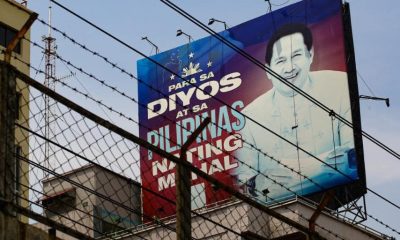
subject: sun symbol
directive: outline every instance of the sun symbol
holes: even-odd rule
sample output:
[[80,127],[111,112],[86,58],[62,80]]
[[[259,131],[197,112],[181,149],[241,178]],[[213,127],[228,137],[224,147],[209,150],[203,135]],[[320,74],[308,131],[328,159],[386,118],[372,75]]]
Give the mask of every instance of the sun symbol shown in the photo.
[[188,67],[184,67],[182,71],[183,71],[182,77],[186,77],[197,73],[203,71],[200,69],[200,65],[199,63],[193,64],[191,61]]

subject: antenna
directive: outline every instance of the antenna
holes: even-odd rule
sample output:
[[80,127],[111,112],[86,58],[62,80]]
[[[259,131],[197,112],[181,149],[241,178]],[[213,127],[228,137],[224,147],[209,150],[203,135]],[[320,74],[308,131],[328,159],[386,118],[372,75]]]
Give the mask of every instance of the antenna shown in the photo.
[[[55,91],[56,80],[57,81],[68,78],[76,74],[72,73],[64,77],[60,78],[56,78],[56,60],[57,56],[56,51],[57,50],[56,39],[52,35],[52,12],[51,1],[49,1],[48,14],[48,35],[42,37],[42,40],[45,44],[44,57],[45,55],[45,76],[44,85],[51,90]],[[50,139],[54,138],[54,127],[56,116],[55,112],[53,111],[54,101],[47,95],[45,95],[45,109],[44,113],[45,127],[45,138]],[[52,154],[51,149],[49,141],[45,141],[44,146],[44,167],[50,170],[55,170],[55,166],[51,161],[54,156],[50,157]],[[45,179],[49,177],[49,171],[44,173],[43,178]]]
[[[56,39],[51,36],[51,6],[49,1],[48,23],[49,21],[48,35],[43,37],[43,41],[45,44],[45,48],[44,52],[45,58],[45,78],[44,85],[48,88],[54,91],[55,89],[55,76],[56,66],[55,62],[56,58],[56,48],[55,41]],[[51,139],[52,129],[51,118],[53,115],[51,106],[53,105],[49,96],[45,95],[45,109],[44,113],[45,125],[45,135],[46,139]],[[49,169],[52,169],[50,162],[50,145],[49,141],[45,141],[44,162],[44,166]],[[44,173],[44,178],[49,178],[49,172]]]

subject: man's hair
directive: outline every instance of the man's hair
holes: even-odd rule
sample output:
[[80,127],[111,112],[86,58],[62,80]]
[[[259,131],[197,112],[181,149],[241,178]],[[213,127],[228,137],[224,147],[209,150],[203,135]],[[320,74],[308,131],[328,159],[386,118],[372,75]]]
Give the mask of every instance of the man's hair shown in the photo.
[[309,51],[311,50],[313,42],[312,34],[310,30],[306,25],[299,23],[292,23],[281,26],[277,31],[276,30],[269,40],[267,45],[266,52],[265,60],[268,65],[270,65],[271,60],[272,56],[274,43],[276,42],[283,37],[296,33],[301,33],[303,37],[304,41],[304,43]]

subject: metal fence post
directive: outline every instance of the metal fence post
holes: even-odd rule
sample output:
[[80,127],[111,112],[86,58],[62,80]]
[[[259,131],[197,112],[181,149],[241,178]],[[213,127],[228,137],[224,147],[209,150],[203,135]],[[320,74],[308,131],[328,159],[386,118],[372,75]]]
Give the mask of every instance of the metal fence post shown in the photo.
[[[177,224],[176,228],[177,240],[184,240],[191,239],[191,171],[181,164],[176,164],[176,198]],[[195,141],[197,137],[210,121],[210,118],[205,118],[201,125],[196,129],[185,143],[181,148],[180,155],[180,161],[186,161],[186,153],[189,146]]]
[[[15,203],[15,179],[16,174],[14,149],[15,141],[15,125],[14,123],[16,119],[16,84],[15,68],[9,64],[1,61],[0,64],[0,197],[7,202]],[[10,204],[7,204],[4,210],[9,213],[13,213],[13,211]]]

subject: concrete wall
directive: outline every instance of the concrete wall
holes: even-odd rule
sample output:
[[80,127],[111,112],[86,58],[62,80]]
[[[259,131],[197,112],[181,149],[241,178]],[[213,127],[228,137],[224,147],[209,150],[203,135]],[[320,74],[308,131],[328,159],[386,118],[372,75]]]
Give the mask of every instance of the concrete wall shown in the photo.
[[[72,188],[76,188],[76,199],[74,205],[78,210],[72,209],[59,215],[67,217],[65,218],[52,214],[48,211],[45,212],[51,219],[70,227],[91,237],[97,236],[94,230],[100,226],[102,220],[112,223],[124,228],[128,228],[137,225],[141,223],[141,219],[140,210],[141,212],[140,190],[139,186],[131,180],[94,165],[89,165],[64,174],[63,176],[101,195],[107,196],[104,199],[81,188],[73,185],[67,181],[61,178],[51,178],[43,181],[44,191],[45,195],[52,195]],[[135,214],[132,210],[137,210],[140,214]],[[112,201],[122,204],[121,207]],[[68,218],[73,220],[65,219]]]
[[[238,202],[234,202],[221,206],[217,206],[213,208],[204,209],[199,211],[204,217],[213,221],[213,222],[206,220],[201,217],[193,216],[192,221],[192,237],[199,239],[236,239],[240,240],[241,238],[234,233],[218,225],[228,226],[228,228],[233,230],[238,233],[248,231],[251,229],[258,232],[262,232],[265,231],[265,226],[257,224],[252,218],[256,216],[257,213],[249,208],[248,204],[242,204]],[[176,235],[175,232],[159,225],[147,225],[141,229],[137,228],[133,230],[134,234],[146,239],[176,239]],[[176,224],[175,220],[165,221],[164,223],[171,228],[175,230]],[[121,239],[142,239],[136,236],[128,236],[128,235]]]
[[[91,229],[93,226],[93,218],[87,214],[93,215],[93,207],[96,201],[96,197],[83,189],[79,188],[64,180],[60,179],[53,178],[48,180],[44,181],[43,185],[43,190],[46,195],[51,195],[55,193],[60,192],[72,188],[76,188],[76,197],[74,209],[75,208],[79,210],[73,210],[63,214],[66,218],[55,216],[51,214],[47,214],[51,219],[70,227],[73,229],[93,237],[93,230]],[[92,168],[87,168],[78,172],[73,172],[65,176],[73,181],[78,183],[90,189],[95,190],[95,173]],[[77,221],[75,222],[68,219],[70,219]]]
[[[21,28],[29,17],[30,11],[23,6],[12,0],[0,0],[0,22],[17,30]],[[21,81],[17,79],[17,92],[22,94],[19,112],[20,118],[16,121],[25,127],[29,128],[28,118],[29,120],[29,87]],[[29,143],[28,134],[20,129],[17,128],[15,134],[15,143],[21,147],[21,155],[28,158],[29,150]],[[27,63],[30,63],[30,44],[28,41],[22,40],[21,50],[20,54],[14,52],[13,54]],[[23,161],[20,164],[20,183],[26,186],[29,186],[29,174],[28,176],[29,164]],[[12,58],[11,59],[11,64],[19,70],[27,75],[29,75],[30,70],[28,66]],[[23,198],[28,199],[29,192],[27,188],[28,187],[20,186],[20,191],[19,193]],[[28,202],[24,200],[20,200],[20,205],[24,207],[28,207]],[[28,39],[30,39],[30,31],[28,31],[25,36]],[[27,218],[20,216],[21,220],[27,222]],[[3,61],[4,55],[0,53],[0,59]],[[5,49],[1,45],[0,49]]]
[[[139,225],[141,222],[141,204],[140,189],[138,185],[127,179],[97,167],[96,168],[96,192],[101,194],[107,196],[114,201],[123,205],[123,207],[101,198],[96,198],[96,205],[104,214],[104,220],[113,223],[120,218],[120,222],[118,225],[125,228],[131,227],[135,225]],[[138,210],[139,214],[136,214],[128,209]]]
[[[239,233],[249,231],[263,237],[270,239],[280,237],[297,232],[297,230],[244,203],[238,201],[219,208],[211,209],[205,209],[202,213],[205,217],[213,220]],[[315,223],[320,226],[328,230],[324,230],[320,227],[316,226],[316,230],[323,238],[335,240],[338,239],[336,234],[344,239],[361,239],[366,240],[371,239],[383,239],[355,225],[347,223],[328,214],[322,213]],[[192,223],[192,236],[199,239],[219,239],[242,240],[241,236],[224,229],[216,224],[204,220],[199,217],[193,216]],[[308,227],[308,220],[315,211],[315,208],[305,203],[297,202],[293,201],[282,205],[273,207],[274,210]],[[175,239],[176,235],[174,231],[169,230],[165,227],[157,225],[148,225],[132,229],[133,234],[121,234],[119,239],[131,240],[143,238],[148,239]],[[169,227],[175,230],[175,220],[163,222]]]
[[[361,228],[361,227],[349,223],[332,215],[326,213],[322,213],[316,221],[316,231],[323,237],[327,239],[338,239],[337,235],[343,239],[361,239],[365,240],[380,239],[384,239],[379,236]],[[315,210],[312,206],[305,203],[298,202],[294,202],[286,205],[283,207],[277,208],[277,211],[293,219],[297,219],[298,222],[305,226],[308,226],[308,221],[305,219],[309,219],[311,217]],[[303,216],[301,217],[288,210],[288,208]]]
[[30,225],[21,222],[15,217],[9,216],[0,211],[0,240],[52,240],[55,238],[51,238],[47,232]]

